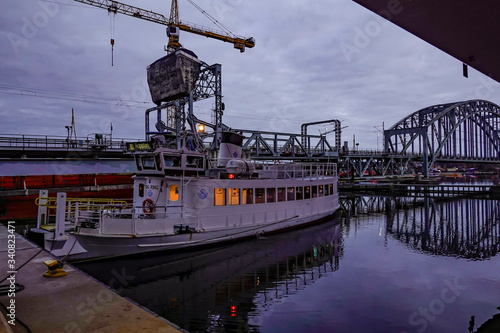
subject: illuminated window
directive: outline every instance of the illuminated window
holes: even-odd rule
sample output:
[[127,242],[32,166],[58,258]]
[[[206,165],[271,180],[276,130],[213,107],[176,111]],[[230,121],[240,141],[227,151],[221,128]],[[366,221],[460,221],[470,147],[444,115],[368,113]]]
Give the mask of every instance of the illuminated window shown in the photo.
[[253,204],[253,189],[248,189],[244,188],[243,190],[242,188],[242,203],[243,205],[248,204]]
[[285,188],[277,188],[277,200],[278,202],[282,202],[285,201]]
[[334,189],[333,184],[329,184],[330,192],[329,190],[330,194],[330,195],[334,195]]
[[287,190],[287,201],[294,201],[295,199],[295,192],[294,187],[288,187]]
[[324,196],[323,185],[319,185],[318,188],[318,197],[320,197]]
[[177,185],[173,185],[169,187],[171,188],[170,189],[169,196],[170,201],[178,201],[179,195],[179,187]]
[[302,200],[303,198],[303,188],[301,187],[297,187],[295,188],[296,190],[296,199],[298,200]]
[[226,205],[226,189],[224,188],[215,188],[214,191],[214,206],[222,206]]
[[267,188],[267,202],[270,203],[274,202],[276,201],[275,194],[275,188]]
[[312,186],[312,197],[315,198],[318,196],[318,186]]
[[138,192],[140,197],[144,197],[144,189],[145,187],[143,183],[139,183],[139,190]]
[[239,205],[240,203],[240,199],[239,188],[230,188],[229,191],[230,196],[229,199],[229,205]]
[[310,186],[306,186],[305,188],[304,186],[304,199],[310,199],[311,197],[311,190]]
[[263,188],[256,188],[255,191],[255,203],[257,204],[261,203],[265,203],[265,197],[264,192],[265,194],[265,189]]

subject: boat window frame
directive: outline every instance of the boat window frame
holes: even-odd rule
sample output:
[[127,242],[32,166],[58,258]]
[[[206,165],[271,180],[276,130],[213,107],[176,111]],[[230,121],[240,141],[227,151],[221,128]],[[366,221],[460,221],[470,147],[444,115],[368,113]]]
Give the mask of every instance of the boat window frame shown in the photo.
[[[254,200],[253,193],[254,193],[253,188],[242,188],[242,190],[241,195],[242,193],[241,204],[244,205],[249,205],[254,204]],[[250,200],[247,199],[251,198],[250,199]],[[243,194],[244,193],[246,194]],[[248,202],[249,201],[251,202]]]
[[[164,152],[162,153],[163,165],[165,169],[180,169],[182,161],[181,160],[181,156],[177,154],[173,154]],[[167,165],[167,161],[171,161],[172,163],[171,165]]]
[[[228,203],[230,207],[231,206],[240,205],[241,201],[240,188],[229,188],[229,189],[228,193],[229,197]],[[233,191],[236,190],[237,192],[237,203],[233,203]]]
[[[295,196],[296,190],[295,192],[295,187],[291,186],[292,187],[286,187],[286,201],[295,201]],[[291,189],[291,193],[290,191]]]
[[169,188],[169,201],[171,201],[175,202],[179,200],[179,186],[177,185],[170,185]]
[[304,191],[303,186],[297,186],[295,187],[296,197],[295,195],[296,200],[303,200],[304,198]]
[[[254,199],[255,199],[254,202],[255,204],[259,204],[266,203],[266,192],[265,188],[255,188],[254,191],[255,196]],[[260,196],[259,197],[259,192],[261,192]]]
[[266,203],[272,203],[276,202],[276,188],[272,187],[274,188],[266,188]]
[[[285,202],[286,200],[286,187],[280,187],[276,188],[276,202]],[[281,195],[280,193],[281,191]]]
[[304,200],[310,199],[311,197],[311,186],[304,186]]
[[[139,154],[140,163],[142,167],[142,170],[158,170],[157,166],[156,165],[156,161],[155,154],[141,154],[140,156]],[[154,165],[146,165],[145,161],[146,162],[151,162],[152,160],[153,164]],[[147,160],[146,158],[147,156]]]
[[314,185],[312,186],[311,197],[313,198],[317,198],[318,196],[318,185]]
[[[227,194],[226,188],[214,188],[214,206],[218,206],[216,207],[222,206],[226,206],[227,204],[227,199],[226,192]],[[217,199],[221,199],[221,196],[223,199],[223,203],[218,203]],[[218,189],[222,191],[222,193],[217,193]]]

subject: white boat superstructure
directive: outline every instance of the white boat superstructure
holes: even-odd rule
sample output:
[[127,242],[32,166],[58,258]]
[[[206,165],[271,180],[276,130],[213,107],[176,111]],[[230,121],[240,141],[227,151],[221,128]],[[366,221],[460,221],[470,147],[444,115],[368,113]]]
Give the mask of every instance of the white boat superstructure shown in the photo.
[[303,164],[295,163],[258,165],[254,173],[246,176],[238,176],[225,172],[218,172],[219,177],[209,176],[171,176],[162,174],[173,170],[186,171],[183,166],[167,165],[174,158],[179,160],[182,165],[187,161],[198,158],[202,161],[203,157],[192,152],[161,149],[151,154],[140,155],[137,160],[143,167],[155,164],[153,173],[140,173],[135,176],[133,205],[130,209],[110,208],[97,221],[77,222],[80,226],[74,236],[87,252],[73,257],[98,257],[119,255],[146,251],[196,246],[254,236],[306,224],[330,215],[339,207],[338,198],[336,169],[333,163]]

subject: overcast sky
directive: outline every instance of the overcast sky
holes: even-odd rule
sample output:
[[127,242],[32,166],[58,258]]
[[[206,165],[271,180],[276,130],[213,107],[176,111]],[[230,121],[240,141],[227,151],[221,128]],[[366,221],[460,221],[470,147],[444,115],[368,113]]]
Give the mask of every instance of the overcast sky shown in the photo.
[[[500,105],[500,84],[469,67],[469,78],[462,77],[462,65],[459,61],[349,0],[282,1],[196,0],[197,4],[237,34],[256,38],[256,46],[241,54],[227,43],[181,32],[180,42],[208,64],[222,63],[222,81],[225,106],[224,123],[231,127],[300,133],[301,123],[338,118],[344,127],[341,138],[352,147],[354,135],[362,148],[382,148],[382,123],[388,128],[409,114],[430,105],[475,99],[485,99]],[[146,66],[165,55],[163,48],[167,41],[164,26],[118,14],[114,19],[114,34],[108,11],[69,0],[0,0],[0,133],[52,135],[66,136],[65,126],[71,124],[71,109],[75,108],[76,134],[83,137],[91,133],[108,133],[112,122],[114,137],[140,139],[144,137],[144,110],[153,106],[146,83]],[[185,0],[178,0],[181,20],[216,28],[201,13]],[[124,0],[123,2],[169,16],[170,0]],[[199,104],[195,110],[200,118],[210,120],[212,102]],[[112,67],[110,39],[114,35],[114,63]],[[322,127],[310,127],[310,134],[326,128]]]

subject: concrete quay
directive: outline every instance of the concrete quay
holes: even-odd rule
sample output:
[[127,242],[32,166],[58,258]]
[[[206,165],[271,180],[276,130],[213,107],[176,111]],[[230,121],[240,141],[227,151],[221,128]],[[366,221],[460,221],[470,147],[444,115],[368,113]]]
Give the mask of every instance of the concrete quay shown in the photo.
[[[47,252],[19,235],[8,231],[15,225],[0,225],[0,302],[0,332],[32,332],[36,333],[55,332],[163,332],[171,333],[182,332],[178,327],[164,319],[148,311],[136,304],[120,296],[101,283],[70,265],[64,265],[63,269],[67,272],[66,276],[51,278],[42,277],[47,268],[44,261],[56,259]],[[12,248],[15,240],[15,249]]]

